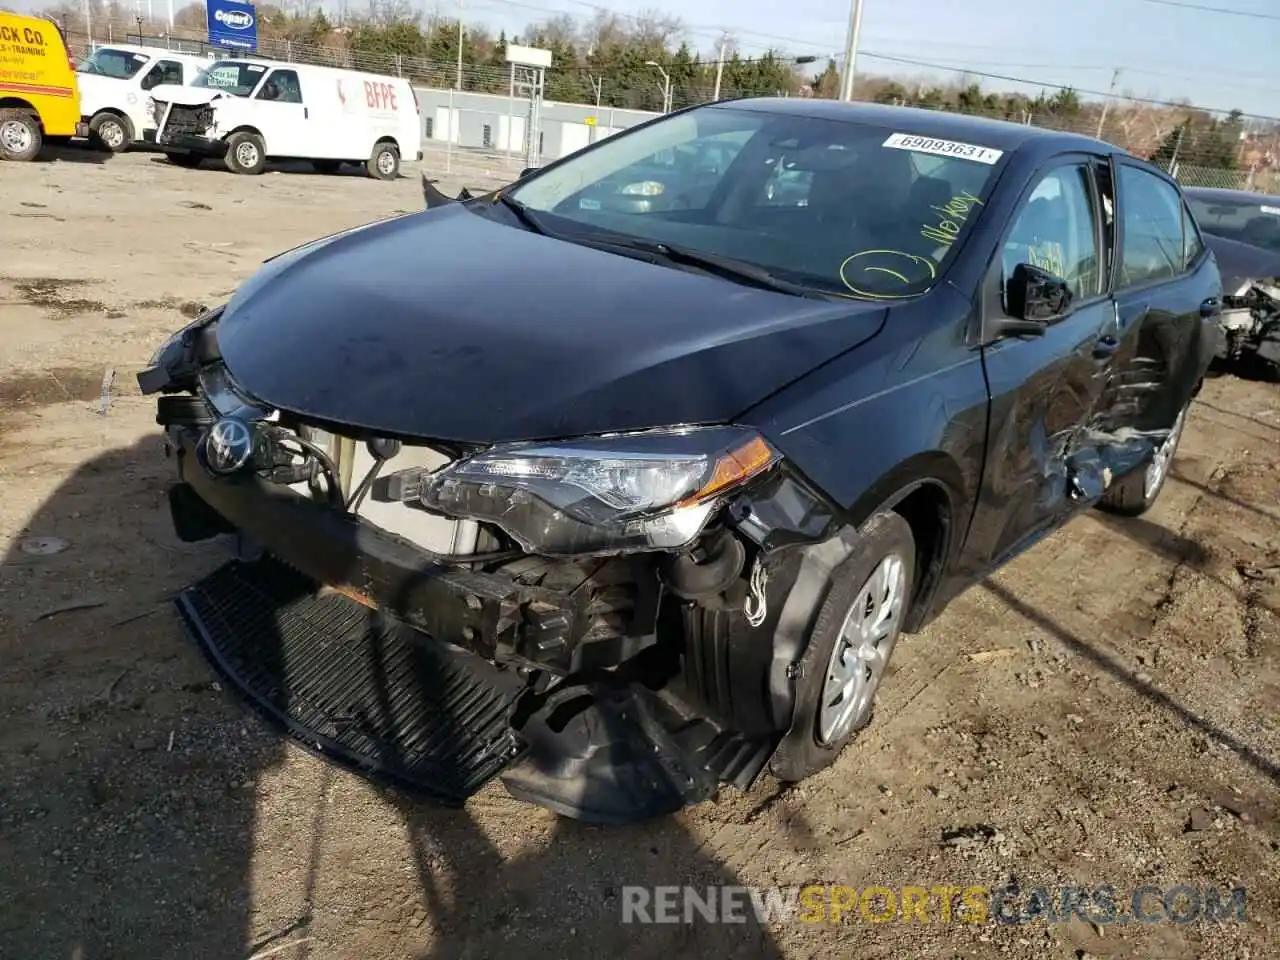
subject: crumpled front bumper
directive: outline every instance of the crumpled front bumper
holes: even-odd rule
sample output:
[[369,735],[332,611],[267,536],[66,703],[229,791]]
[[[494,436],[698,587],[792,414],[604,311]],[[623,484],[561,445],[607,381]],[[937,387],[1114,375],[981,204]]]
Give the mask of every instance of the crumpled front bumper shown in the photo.
[[[176,455],[180,482],[170,491],[170,506],[178,536],[192,541],[213,533],[238,531],[299,572],[370,607],[387,613],[436,639],[460,646],[493,661],[512,661],[555,671],[557,654],[575,647],[583,631],[586,604],[563,592],[525,584],[501,573],[486,573],[440,563],[428,552],[359,518],[247,473],[218,476],[209,474],[194,455],[200,432],[195,428],[171,427],[168,436],[171,452]],[[536,631],[527,628],[522,610],[535,601],[543,613]]]

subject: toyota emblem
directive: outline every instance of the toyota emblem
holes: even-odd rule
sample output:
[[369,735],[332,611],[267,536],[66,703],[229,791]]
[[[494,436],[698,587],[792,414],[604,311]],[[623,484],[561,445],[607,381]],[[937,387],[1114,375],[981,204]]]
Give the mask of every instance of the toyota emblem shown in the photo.
[[252,429],[244,421],[234,418],[223,418],[214,423],[205,435],[203,446],[205,464],[211,473],[222,475],[233,473],[243,467],[250,459],[254,451],[254,437]]

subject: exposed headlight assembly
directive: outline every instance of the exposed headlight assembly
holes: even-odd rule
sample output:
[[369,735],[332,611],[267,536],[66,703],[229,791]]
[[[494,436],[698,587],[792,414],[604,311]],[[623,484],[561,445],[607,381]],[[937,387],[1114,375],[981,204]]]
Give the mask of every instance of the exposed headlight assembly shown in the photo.
[[553,556],[609,555],[652,550],[677,551],[699,535],[726,493],[773,466],[781,458],[756,432],[739,427],[710,427],[630,434],[544,444],[503,445],[426,474],[398,476],[399,499],[418,499],[426,508],[454,517],[494,523],[531,553]]

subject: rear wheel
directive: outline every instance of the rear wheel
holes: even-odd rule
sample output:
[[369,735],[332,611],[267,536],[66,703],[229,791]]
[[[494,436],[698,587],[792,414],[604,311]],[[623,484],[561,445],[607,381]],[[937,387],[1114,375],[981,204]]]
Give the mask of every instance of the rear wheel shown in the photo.
[[900,634],[915,577],[915,542],[909,523],[900,515],[890,511],[875,515],[863,526],[860,546],[832,574],[832,582],[798,666],[793,724],[771,760],[771,770],[780,780],[793,782],[805,779],[833,764],[844,746],[871,720],[875,697]]
[[387,180],[395,180],[399,173],[400,155],[396,145],[387,141],[376,144],[367,165],[369,174],[376,179]]
[[227,141],[228,147],[225,162],[229,170],[234,173],[248,175],[262,174],[266,160],[264,140],[256,133],[242,131],[231,134]]
[[132,127],[130,120],[102,110],[91,119],[89,126],[92,141],[96,145],[113,153],[121,152],[128,147],[134,138]]
[[36,116],[29,111],[13,109],[0,110],[0,159],[11,161],[31,161],[38,155],[43,145],[42,129]]
[[1107,490],[1099,504],[1100,508],[1108,512],[1124,516],[1138,516],[1146,512],[1154,505],[1167,479],[1183,431],[1188,408],[1184,407],[1180,412],[1168,436],[1154,452],[1152,459],[1144,470],[1134,472],[1116,482]]

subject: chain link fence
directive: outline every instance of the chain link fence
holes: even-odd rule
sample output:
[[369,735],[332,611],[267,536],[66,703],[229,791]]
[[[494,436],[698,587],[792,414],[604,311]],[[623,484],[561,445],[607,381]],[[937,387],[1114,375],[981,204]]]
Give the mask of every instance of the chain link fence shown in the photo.
[[[1226,115],[1183,105],[1115,95],[1104,101],[1083,100],[1068,91],[1046,89],[1039,97],[983,90],[972,74],[908,83],[881,77],[861,77],[854,94],[860,99],[989,117],[1102,138],[1136,155],[1153,160],[1186,185],[1224,187],[1280,194],[1280,122],[1241,114]],[[505,65],[446,62],[424,58],[353,50],[342,44],[315,44],[262,37],[256,57],[343,68],[404,77],[422,90],[466,94],[508,94],[511,70]],[[606,79],[594,76],[584,67],[551,66],[546,75],[547,103],[594,107],[597,114],[612,108],[600,105]],[[208,44],[202,31],[176,29],[172,34],[141,37],[124,26],[110,23],[94,29],[93,44],[129,42],[214,55],[233,55]],[[715,100],[715,85],[694,83],[670,91],[673,108]],[[453,138],[458,147],[488,150],[495,135],[505,143],[514,135],[509,128],[497,134],[490,128],[490,140],[471,143]],[[628,116],[610,130],[623,129],[653,113],[618,109]],[[91,47],[88,35],[69,30],[71,42],[83,56]],[[787,90],[738,90],[746,96],[789,95]],[[804,84],[790,95],[817,96],[811,87]],[[424,129],[424,143],[429,149],[437,138]],[[654,89],[662,87],[655,71]],[[463,126],[485,129],[485,123]]]

